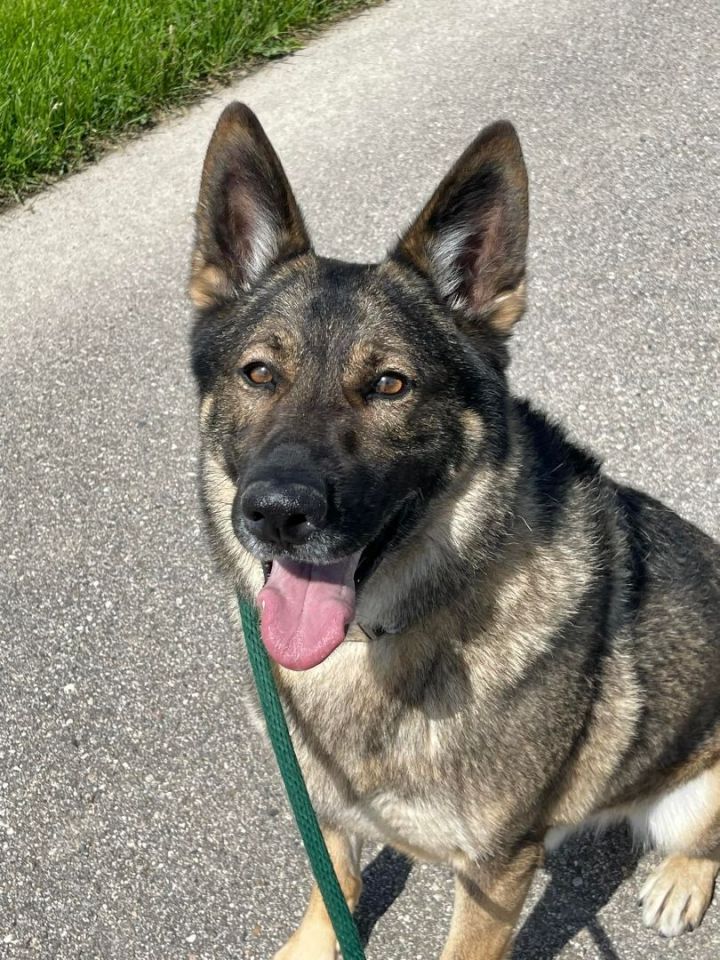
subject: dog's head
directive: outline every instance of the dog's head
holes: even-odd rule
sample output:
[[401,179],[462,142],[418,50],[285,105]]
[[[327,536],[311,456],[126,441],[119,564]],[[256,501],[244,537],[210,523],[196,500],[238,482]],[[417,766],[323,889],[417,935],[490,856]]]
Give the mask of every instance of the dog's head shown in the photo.
[[202,174],[190,291],[198,313],[193,336],[193,362],[201,396],[201,418],[206,469],[205,496],[210,518],[230,552],[262,562],[268,580],[260,595],[265,642],[276,659],[288,667],[305,668],[321,661],[340,643],[354,614],[355,596],[383,560],[421,526],[426,510],[459,477],[485,463],[501,461],[506,452],[506,339],[523,310],[527,216],[527,176],[517,135],[508,122],[488,126],[470,145],[388,257],[377,266],[346,263],[316,257],[301,214],[279,160],[254,114],[244,105],[232,104],[223,112],[209,146]]

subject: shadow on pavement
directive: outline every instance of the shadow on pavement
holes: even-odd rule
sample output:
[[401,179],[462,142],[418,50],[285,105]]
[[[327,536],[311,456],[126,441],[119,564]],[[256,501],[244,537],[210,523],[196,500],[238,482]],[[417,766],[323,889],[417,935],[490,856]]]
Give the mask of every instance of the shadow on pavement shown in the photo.
[[623,827],[605,833],[600,839],[591,834],[570,839],[558,850],[547,857],[545,867],[549,881],[542,896],[531,911],[517,937],[511,960],[552,960],[581,929],[587,929],[602,960],[621,960],[597,920],[597,914],[636,868],[641,853],[634,846],[629,832]]
[[361,941],[366,947],[375,925],[402,892],[412,869],[411,861],[389,847],[384,847],[363,871],[363,892],[355,914]]
[[[547,857],[545,867],[549,880],[545,890],[527,918],[517,937],[511,960],[553,960],[581,929],[587,928],[602,960],[620,960],[597,918],[597,914],[608,902],[617,890],[634,872],[640,856],[626,828],[616,828],[599,839],[591,834],[570,839],[557,851]],[[411,860],[385,846],[378,855],[363,871],[363,893],[355,914],[362,942],[366,947],[376,924],[403,891],[412,868]]]

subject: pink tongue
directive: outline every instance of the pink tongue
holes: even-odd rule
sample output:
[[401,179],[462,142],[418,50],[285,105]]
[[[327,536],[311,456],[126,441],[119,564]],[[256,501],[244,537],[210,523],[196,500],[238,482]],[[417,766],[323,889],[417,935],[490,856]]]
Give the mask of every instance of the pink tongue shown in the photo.
[[348,626],[354,617],[355,603],[354,574],[359,560],[360,552],[341,561],[323,566],[277,559],[273,561],[270,575],[258,598],[261,611],[261,630],[262,638],[271,657],[284,667],[295,670],[306,670],[321,663],[344,640]]

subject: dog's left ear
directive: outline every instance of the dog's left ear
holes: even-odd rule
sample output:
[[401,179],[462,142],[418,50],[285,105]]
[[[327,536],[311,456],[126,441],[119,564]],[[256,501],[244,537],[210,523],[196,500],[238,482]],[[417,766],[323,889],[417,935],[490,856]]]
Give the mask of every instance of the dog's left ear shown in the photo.
[[507,335],[524,310],[525,292],[526,249],[528,228],[528,190],[527,173],[517,132],[508,121],[499,121],[485,128],[471,144],[444,179],[416,220],[403,236],[392,256],[407,261],[432,279],[441,298],[458,311],[461,325],[469,329],[480,324],[501,335]]

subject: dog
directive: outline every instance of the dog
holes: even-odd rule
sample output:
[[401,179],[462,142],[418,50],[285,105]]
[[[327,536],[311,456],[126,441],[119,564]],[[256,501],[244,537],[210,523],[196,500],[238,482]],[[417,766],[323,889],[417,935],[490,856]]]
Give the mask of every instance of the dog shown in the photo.
[[[520,143],[511,123],[500,121],[480,131],[383,262],[367,266],[317,256],[281,163],[253,112],[236,102],[224,109],[211,140],[202,173],[189,289],[195,308],[191,358],[199,392],[202,498],[214,555],[232,590],[254,599],[300,761],[346,901],[354,909],[360,894],[360,839],[373,836],[414,857],[453,865],[457,898],[443,960],[497,960],[508,955],[523,902],[542,853],[579,828],[623,820],[666,857],[642,891],[642,920],[667,937],[699,925],[711,899],[720,861],[720,547],[651,496],[614,482],[546,416],[510,394],[506,377],[509,338],[525,307],[528,180]],[[301,925],[276,956],[282,960],[333,960],[336,940],[316,887]]]

